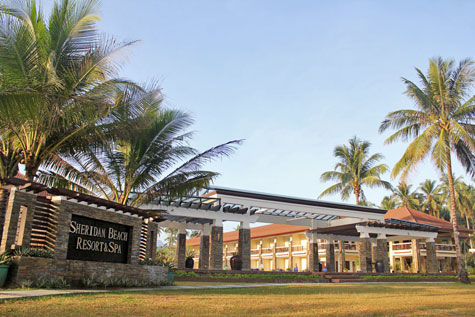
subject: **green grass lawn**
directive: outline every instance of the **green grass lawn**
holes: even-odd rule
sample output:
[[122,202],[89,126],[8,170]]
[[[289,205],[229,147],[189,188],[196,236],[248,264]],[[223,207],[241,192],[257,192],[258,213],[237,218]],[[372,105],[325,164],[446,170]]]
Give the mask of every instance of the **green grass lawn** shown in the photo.
[[225,289],[181,290],[161,290],[145,292],[123,292],[38,298],[33,299],[6,301],[0,304],[0,316],[12,315],[39,316],[201,316],[206,315],[257,316],[261,315],[284,316],[343,315],[400,315],[411,316],[416,315],[451,316],[475,315],[475,285],[465,285],[458,283],[434,284],[410,283],[408,284],[379,284],[375,285],[335,284],[331,285],[291,286]]

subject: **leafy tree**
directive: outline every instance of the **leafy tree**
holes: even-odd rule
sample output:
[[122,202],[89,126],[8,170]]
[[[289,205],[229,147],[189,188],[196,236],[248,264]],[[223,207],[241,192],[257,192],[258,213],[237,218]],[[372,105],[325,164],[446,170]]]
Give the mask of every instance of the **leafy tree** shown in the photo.
[[441,188],[438,186],[436,186],[436,182],[432,180],[427,180],[420,184],[419,188],[423,194],[421,196],[422,200],[422,204],[421,206],[423,211],[428,213],[428,214],[436,217],[440,217],[440,211],[442,208],[443,202],[441,192]]
[[400,175],[404,179],[415,166],[429,156],[439,170],[449,178],[450,208],[452,222],[457,253],[459,279],[464,282],[469,282],[464,266],[456,218],[457,210],[452,168],[452,152],[454,152],[459,160],[469,173],[473,176],[475,172],[475,124],[475,96],[470,95],[475,77],[473,62],[467,59],[462,61],[456,66],[454,60],[444,60],[439,57],[430,60],[427,74],[416,68],[421,84],[421,88],[410,80],[403,78],[406,88],[406,93],[414,102],[417,109],[409,109],[399,110],[389,113],[381,124],[379,129],[381,133],[389,128],[398,130],[386,139],[386,145],[399,140],[406,141],[413,138],[402,157],[395,165],[392,171],[392,178]]
[[56,153],[70,150],[73,145],[77,148],[98,139],[97,120],[105,116],[114,105],[112,97],[120,81],[115,80],[122,50],[134,42],[121,44],[112,38],[107,38],[97,33],[96,24],[99,18],[95,13],[97,8],[95,0],[62,0],[54,3],[50,16],[46,20],[36,0],[10,1],[0,6],[0,97],[0,177],[10,177],[16,173],[19,163],[24,164],[27,179],[32,180],[43,162]]
[[334,151],[334,155],[339,161],[335,166],[334,171],[327,171],[321,175],[321,181],[336,181],[337,183],[324,190],[318,198],[336,193],[340,193],[342,200],[347,200],[353,192],[355,196],[357,205],[360,205],[360,199],[364,198],[363,185],[371,188],[378,187],[383,187],[387,189],[391,188],[390,183],[383,180],[379,177],[386,172],[388,168],[386,164],[377,164],[384,157],[378,153],[369,155],[370,142],[359,140],[356,136],[349,140],[349,146],[343,145],[335,147]]

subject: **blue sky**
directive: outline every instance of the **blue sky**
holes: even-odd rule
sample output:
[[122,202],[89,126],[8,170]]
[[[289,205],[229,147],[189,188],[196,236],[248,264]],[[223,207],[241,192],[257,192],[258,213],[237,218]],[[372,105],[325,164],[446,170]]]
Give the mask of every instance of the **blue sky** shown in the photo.
[[[215,185],[281,194],[315,198],[329,184],[319,183],[320,174],[334,167],[333,149],[355,135],[373,143],[372,151],[383,153],[390,168],[398,160],[407,144],[383,145],[386,135],[378,135],[378,126],[389,111],[413,106],[403,94],[402,76],[415,80],[414,66],[426,70],[429,57],[440,56],[459,60],[474,55],[475,1],[224,1],[145,1],[103,0],[100,12],[102,19],[99,29],[122,40],[142,40],[130,50],[129,62],[121,71],[122,76],[141,82],[158,79],[167,98],[167,105],[191,112],[196,120],[196,134],[192,145],[201,150],[232,139],[247,139],[234,156],[208,166],[222,174]],[[438,178],[438,174],[428,160],[410,177],[409,182],[417,184],[427,178]],[[367,189],[365,193],[370,201],[378,204],[387,191]],[[462,174],[462,168],[456,167],[456,174]],[[339,195],[326,200],[339,201]]]

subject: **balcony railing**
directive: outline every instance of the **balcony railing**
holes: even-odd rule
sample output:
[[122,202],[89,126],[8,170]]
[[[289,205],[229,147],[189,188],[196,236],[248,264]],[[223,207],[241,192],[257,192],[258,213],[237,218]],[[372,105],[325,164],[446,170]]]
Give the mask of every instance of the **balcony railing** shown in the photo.
[[251,249],[251,255],[254,255],[259,254],[259,249]]
[[306,251],[306,247],[302,245],[294,245],[296,246],[292,246],[292,252],[305,251]]
[[392,249],[393,251],[404,250],[408,250],[412,249],[412,243],[396,243],[392,244]]
[[262,248],[262,252],[263,254],[266,253],[273,253],[273,248]]
[[289,251],[289,247],[285,246],[281,247],[276,247],[276,253],[287,252]]
[[[435,249],[438,251],[448,251],[455,252],[457,247],[453,244],[435,244]],[[402,250],[411,250],[412,248],[412,243],[397,243],[392,245],[392,249],[393,251]],[[426,244],[424,243],[420,243],[420,249],[426,249]]]

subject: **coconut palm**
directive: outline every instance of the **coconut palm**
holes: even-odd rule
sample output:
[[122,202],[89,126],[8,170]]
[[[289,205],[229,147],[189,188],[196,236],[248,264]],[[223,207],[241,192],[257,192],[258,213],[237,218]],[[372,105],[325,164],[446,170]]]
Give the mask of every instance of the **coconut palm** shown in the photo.
[[419,209],[421,201],[419,196],[417,192],[411,191],[412,185],[409,185],[402,181],[397,187],[393,188],[393,198],[395,201],[396,207],[407,207],[415,209]]
[[[475,217],[475,187],[463,183],[460,190],[460,200],[459,198],[460,206],[460,213],[461,217],[465,218],[467,228],[470,229],[472,228],[470,221]],[[471,248],[473,248],[473,241],[474,240],[470,239]]]
[[436,182],[432,180],[427,180],[419,185],[419,189],[422,193],[421,197],[422,201],[421,209],[431,215],[436,217],[440,217],[440,211],[442,208],[442,204],[443,200],[441,194],[441,188],[438,186],[436,186]]
[[390,196],[385,196],[381,202],[380,207],[381,208],[387,210],[389,210],[397,208],[397,201],[393,194]]
[[430,60],[427,74],[416,68],[421,84],[421,88],[410,80],[403,78],[406,88],[406,93],[415,103],[417,109],[408,109],[395,111],[388,114],[380,126],[380,133],[391,128],[398,130],[386,139],[386,145],[399,140],[408,140],[414,138],[399,161],[395,165],[392,171],[392,178],[401,175],[403,180],[415,166],[429,156],[441,172],[448,175],[449,181],[450,203],[450,210],[457,252],[459,279],[465,282],[469,282],[463,262],[456,216],[457,210],[453,181],[452,162],[452,151],[456,154],[457,158],[472,176],[475,172],[475,161],[474,157],[475,149],[475,96],[469,95],[475,79],[475,71],[472,60],[462,60],[457,67],[453,60],[444,60],[439,57]]
[[59,152],[69,150],[72,146],[79,147],[100,139],[96,127],[97,120],[105,116],[114,105],[112,99],[119,81],[114,80],[121,61],[119,53],[133,42],[121,44],[112,39],[101,36],[96,29],[96,23],[100,18],[95,14],[97,7],[95,0],[61,0],[54,3],[50,16],[46,20],[37,1],[33,0],[25,1],[10,1],[0,6],[0,145],[1,176],[11,176],[18,169],[18,163],[24,164],[26,176],[30,180],[34,178],[41,164],[52,155]]
[[230,155],[241,141],[237,140],[216,146],[203,152],[199,152],[187,144],[193,134],[187,130],[193,121],[188,114],[175,110],[161,109],[162,98],[158,87],[149,91],[129,86],[122,94],[112,115],[116,129],[130,131],[100,147],[94,146],[86,150],[56,156],[43,165],[39,181],[50,186],[64,187],[74,190],[91,194],[129,206],[139,206],[152,201],[162,195],[173,196],[187,195],[198,189],[208,186],[219,174],[211,171],[202,170],[202,166],[214,159]]
[[340,193],[342,200],[347,200],[353,192],[355,196],[357,205],[361,204],[359,200],[364,198],[363,185],[371,188],[378,187],[383,187],[387,189],[391,188],[390,183],[385,181],[380,178],[388,169],[387,165],[377,163],[384,158],[380,153],[369,155],[370,142],[359,140],[356,136],[349,140],[349,146],[343,145],[335,147],[334,151],[334,155],[339,161],[335,166],[335,170],[326,172],[321,175],[321,181],[337,181],[337,183],[324,190],[318,198],[336,193]]

